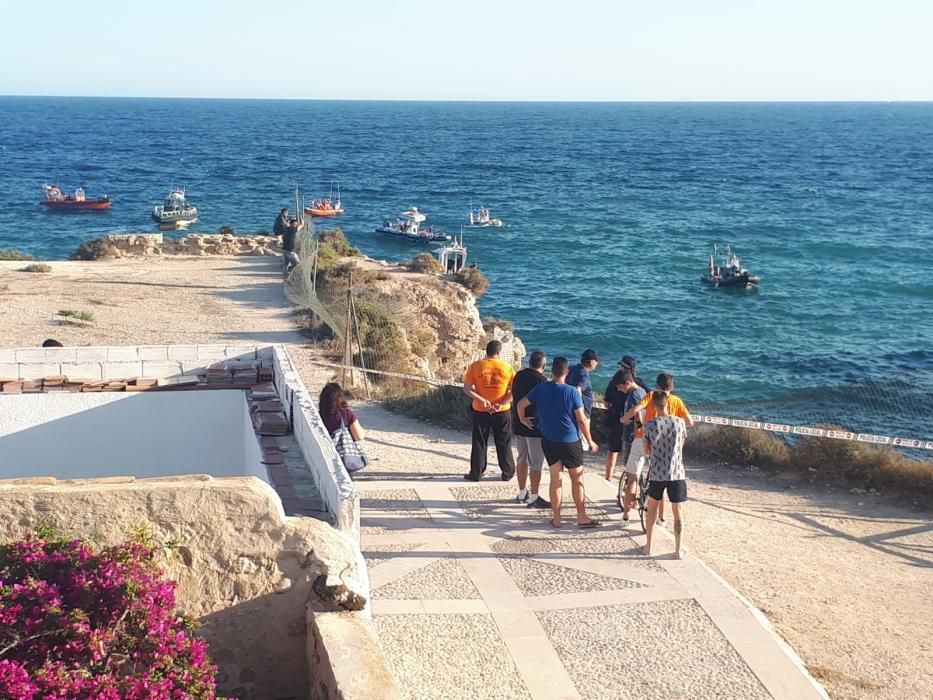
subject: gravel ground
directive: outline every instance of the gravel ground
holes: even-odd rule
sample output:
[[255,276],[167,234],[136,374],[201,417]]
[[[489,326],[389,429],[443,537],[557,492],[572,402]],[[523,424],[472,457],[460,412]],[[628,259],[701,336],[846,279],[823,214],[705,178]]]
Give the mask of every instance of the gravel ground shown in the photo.
[[390,559],[398,557],[400,553],[412,551],[421,545],[417,544],[367,544],[364,542],[362,546],[362,553],[367,566],[370,569]]
[[[582,697],[588,700],[663,700],[740,699],[744,700],[769,699],[768,693],[695,601],[679,600],[577,609],[539,611],[537,616],[565,665]],[[698,656],[677,643],[681,637],[703,641],[704,654]]]
[[530,698],[491,614],[377,615],[373,617],[380,634],[380,642],[404,694],[409,700],[521,700]]
[[605,576],[526,558],[500,557],[499,561],[515,582],[524,595],[529,597],[597,591],[622,590],[647,587],[643,584],[619,578]]
[[479,594],[460,562],[450,557],[438,560],[405,575],[372,591],[372,599],[395,600],[455,600],[480,598]]

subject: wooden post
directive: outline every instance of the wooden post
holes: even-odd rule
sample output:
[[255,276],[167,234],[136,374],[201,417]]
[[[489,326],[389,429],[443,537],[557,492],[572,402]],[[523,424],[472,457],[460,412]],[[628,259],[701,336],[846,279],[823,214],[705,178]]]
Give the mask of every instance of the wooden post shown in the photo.
[[345,331],[344,376],[344,383],[346,383],[347,367],[349,370],[350,386],[353,386],[354,380],[352,365],[353,354],[352,345],[352,300],[353,278],[351,270],[349,278],[347,296],[347,307]]

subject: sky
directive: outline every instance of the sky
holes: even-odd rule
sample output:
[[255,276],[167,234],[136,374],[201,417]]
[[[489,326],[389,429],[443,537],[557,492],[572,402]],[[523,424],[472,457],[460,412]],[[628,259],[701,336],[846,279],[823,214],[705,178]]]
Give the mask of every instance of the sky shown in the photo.
[[325,3],[318,0],[43,0],[4,0],[0,21],[0,95],[70,95],[311,99],[652,101],[657,100],[933,100],[933,2],[929,0],[579,0],[575,2],[544,0],[343,0]]

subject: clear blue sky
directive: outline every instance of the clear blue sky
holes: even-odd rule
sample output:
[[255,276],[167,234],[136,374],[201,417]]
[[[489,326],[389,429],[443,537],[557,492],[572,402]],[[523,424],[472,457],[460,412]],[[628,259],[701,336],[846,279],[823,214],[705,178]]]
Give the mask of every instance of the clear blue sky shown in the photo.
[[5,0],[0,17],[0,94],[361,99],[596,100],[933,100],[933,0],[580,0],[576,2],[541,0],[338,0],[209,0]]

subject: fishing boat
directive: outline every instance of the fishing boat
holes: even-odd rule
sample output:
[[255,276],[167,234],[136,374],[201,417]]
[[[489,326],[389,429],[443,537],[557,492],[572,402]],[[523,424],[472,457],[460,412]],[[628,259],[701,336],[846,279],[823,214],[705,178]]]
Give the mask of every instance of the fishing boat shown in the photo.
[[466,267],[467,249],[463,243],[462,229],[461,234],[459,239],[455,239],[446,245],[438,248],[434,251],[434,255],[441,265],[445,274],[450,274],[459,272]]
[[432,225],[422,229],[421,225],[426,221],[427,217],[414,206],[400,214],[398,219],[394,222],[386,221],[380,226],[375,229],[376,232],[406,241],[423,243],[440,242],[449,242],[453,238],[449,235],[435,231]]
[[332,184],[330,195],[325,198],[312,200],[310,204],[304,208],[305,214],[314,217],[334,217],[344,213],[340,196],[339,183],[337,187],[336,197],[334,197],[334,188]]
[[497,218],[492,218],[490,214],[490,210],[482,204],[475,210],[471,204],[469,215],[469,227],[499,227],[503,226],[502,220]]
[[702,282],[715,288],[726,287],[740,287],[744,288],[750,285],[756,285],[761,281],[759,277],[751,275],[748,270],[742,267],[739,259],[730,246],[726,246],[721,252],[715,244],[709,259],[709,272],[701,277]]
[[84,188],[78,188],[71,194],[66,194],[57,186],[45,184],[43,188],[46,198],[39,203],[53,211],[102,211],[108,209],[112,204],[112,198],[105,195],[97,198],[87,198]]
[[169,225],[173,228],[185,226],[197,222],[199,217],[198,209],[187,201],[186,197],[185,188],[179,188],[173,187],[162,205],[158,205],[153,208],[152,216],[155,221],[164,226]]

